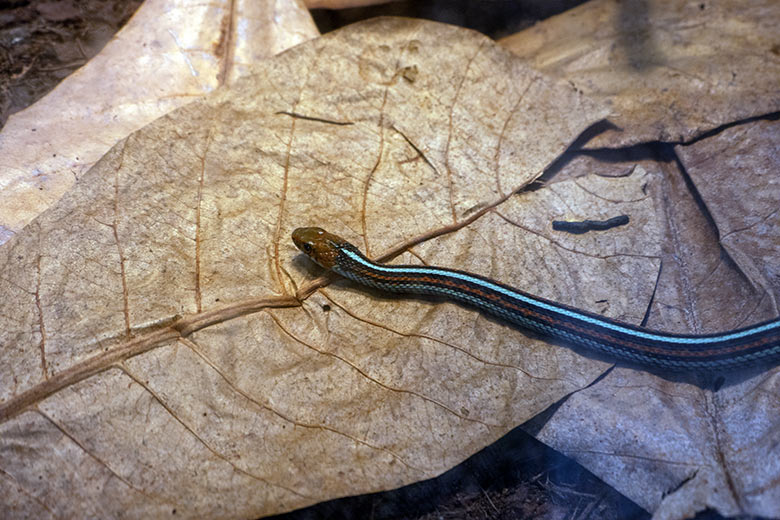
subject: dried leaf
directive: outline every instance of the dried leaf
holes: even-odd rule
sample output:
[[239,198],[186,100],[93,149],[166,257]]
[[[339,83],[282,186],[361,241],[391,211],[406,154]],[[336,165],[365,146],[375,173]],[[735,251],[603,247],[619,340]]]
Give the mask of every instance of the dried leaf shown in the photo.
[[775,120],[742,125],[724,131],[717,135],[689,146],[676,147],[683,162],[717,227],[721,244],[749,282],[763,293],[758,302],[766,298],[777,315],[780,296],[780,185],[778,170],[780,163],[780,124]]
[[57,200],[116,142],[160,116],[250,72],[253,63],[318,35],[309,15],[296,1],[236,2],[194,4],[175,0],[146,0],[128,23],[101,52],[36,104],[10,118],[0,134],[0,245],[22,229],[27,223]]
[[586,3],[503,40],[502,44],[540,70],[569,81],[588,95],[612,105],[610,119],[619,129],[596,136],[588,145],[594,147],[613,147],[652,141],[688,141],[724,124],[780,110],[780,63],[778,59],[777,28],[780,23],[780,13],[774,0],[744,2],[735,0],[717,2],[638,0],[625,1],[597,0]]
[[[780,508],[778,452],[780,369],[724,374],[725,382],[719,390],[712,391],[713,380],[697,387],[684,381],[667,380],[625,368],[616,368],[597,383],[569,397],[550,420],[541,425],[526,425],[544,442],[570,456],[659,519],[689,518],[709,507],[725,515],[745,514],[772,517]],[[734,127],[690,145],[676,148],[704,204],[694,199],[674,162],[650,171],[656,204],[664,216],[663,265],[648,323],[652,328],[680,332],[705,333],[735,328],[776,317],[777,286],[763,285],[778,268],[777,186],[780,181],[777,147],[778,122],[759,121]],[[608,166],[589,161],[574,168],[587,171]],[[612,166],[619,172],[626,167],[619,163]],[[730,253],[735,248],[741,256]]]
[[[587,145],[611,147],[653,140],[688,140],[727,123],[778,110],[779,71],[773,37],[778,11],[767,3],[627,3],[591,2],[509,39],[506,44],[544,71],[565,77],[589,94],[613,103],[612,121],[624,131],[599,134]],[[718,392],[619,368],[588,388],[571,396],[546,423],[525,426],[543,441],[569,455],[658,518],[688,518],[710,507],[726,515],[747,514],[773,516],[780,508],[777,486],[780,470],[776,464],[778,372],[726,375],[726,384]],[[655,200],[665,216],[663,267],[647,324],[654,329],[703,333],[743,326],[776,316],[778,258],[777,202],[777,140],[769,122],[755,125],[742,125],[676,150],[703,202],[692,199],[683,176],[674,165],[663,165]],[[642,49],[672,57],[664,66],[642,59]],[[614,164],[616,172],[626,171],[626,164]],[[651,177],[658,168],[648,166]]]
[[[438,263],[481,272],[548,297],[638,323],[657,279],[660,236],[656,212],[641,172],[615,180],[592,176],[512,198],[511,193],[535,178],[578,134],[606,113],[565,84],[553,83],[477,33],[426,22],[385,19],[357,25],[298,47],[260,65],[258,75],[177,110],[129,136],[107,154],[61,200],[0,249],[0,474],[5,500],[14,516],[158,516],[162,515],[256,517],[347,494],[386,489],[439,474],[571,392],[592,382],[607,365],[521,333],[468,309],[433,301],[389,298],[340,281],[324,289],[318,270],[298,254],[287,237],[295,226],[319,223],[353,240],[375,257],[407,245],[404,261]],[[551,231],[551,219],[607,218],[629,213],[631,225],[593,234],[560,236]]]

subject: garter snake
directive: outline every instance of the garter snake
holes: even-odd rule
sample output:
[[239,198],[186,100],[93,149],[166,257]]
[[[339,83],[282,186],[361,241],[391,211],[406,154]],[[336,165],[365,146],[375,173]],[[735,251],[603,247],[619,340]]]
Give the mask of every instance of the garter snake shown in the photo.
[[442,267],[378,264],[365,257],[355,246],[337,236],[317,227],[297,228],[291,235],[295,245],[321,267],[364,285],[395,293],[438,295],[473,307],[525,328],[617,359],[644,366],[679,371],[714,372],[763,363],[771,365],[780,359],[780,318],[743,328],[707,335],[674,334],[645,329],[535,296],[479,275]]

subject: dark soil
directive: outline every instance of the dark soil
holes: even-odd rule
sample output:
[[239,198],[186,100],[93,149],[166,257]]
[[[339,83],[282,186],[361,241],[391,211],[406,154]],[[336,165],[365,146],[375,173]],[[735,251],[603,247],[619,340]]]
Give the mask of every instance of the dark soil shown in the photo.
[[647,513],[576,463],[553,450],[517,428],[501,439],[437,478],[417,483],[391,491],[335,500],[271,518],[276,520],[369,519],[441,520],[476,519],[508,520],[513,519],[591,519],[596,520],[649,519]]
[[130,17],[142,2],[138,0],[110,0],[0,1],[0,127],[4,125],[9,115],[22,109],[38,100],[56,86],[60,81],[97,54],[116,32]]

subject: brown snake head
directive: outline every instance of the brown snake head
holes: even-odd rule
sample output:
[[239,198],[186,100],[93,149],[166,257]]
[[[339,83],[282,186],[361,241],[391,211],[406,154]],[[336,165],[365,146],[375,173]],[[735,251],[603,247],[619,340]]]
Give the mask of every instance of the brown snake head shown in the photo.
[[318,227],[302,227],[294,230],[292,234],[292,239],[296,246],[316,263],[327,270],[332,268],[339,254],[339,245],[347,243],[345,240]]

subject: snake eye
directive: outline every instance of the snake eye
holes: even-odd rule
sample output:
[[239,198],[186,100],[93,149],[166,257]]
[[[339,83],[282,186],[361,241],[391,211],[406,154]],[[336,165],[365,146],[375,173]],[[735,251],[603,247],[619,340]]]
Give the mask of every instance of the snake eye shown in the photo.
[[313,249],[311,245],[312,244],[306,243],[303,244],[303,249],[305,253],[310,254],[312,254],[311,253]]

